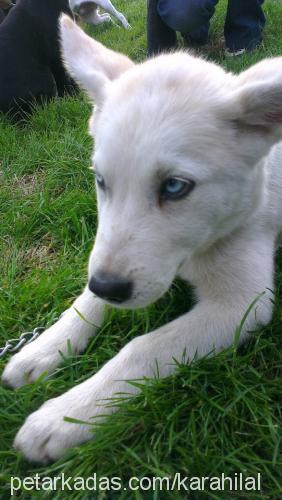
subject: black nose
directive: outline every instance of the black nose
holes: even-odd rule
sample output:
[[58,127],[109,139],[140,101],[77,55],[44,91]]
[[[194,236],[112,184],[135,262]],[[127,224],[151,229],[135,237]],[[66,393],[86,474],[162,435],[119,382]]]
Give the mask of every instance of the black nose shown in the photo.
[[132,282],[118,276],[112,275],[105,273],[98,273],[92,276],[89,282],[88,287],[93,293],[99,297],[109,301],[114,302],[120,303],[130,299],[132,292],[133,286]]

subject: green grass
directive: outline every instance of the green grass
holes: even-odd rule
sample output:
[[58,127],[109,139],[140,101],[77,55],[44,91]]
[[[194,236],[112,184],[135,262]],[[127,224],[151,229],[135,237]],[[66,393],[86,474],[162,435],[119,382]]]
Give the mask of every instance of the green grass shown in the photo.
[[[38,472],[44,476],[63,472],[67,475],[88,477],[96,472],[98,476],[120,476],[125,483],[130,476],[167,476],[178,472],[185,476],[211,476],[243,472],[246,476],[261,472],[263,492],[257,495],[253,491],[248,498],[278,498],[282,480],[279,447],[281,436],[281,359],[280,353],[282,312],[282,275],[280,254],[276,262],[276,302],[273,320],[269,326],[256,333],[248,344],[237,352],[231,349],[213,358],[196,361],[189,366],[179,365],[175,375],[166,379],[148,381],[138,397],[126,403],[115,402],[121,408],[98,429],[97,439],[71,451],[51,467],[42,467],[28,464],[10,447],[16,432],[28,414],[38,408],[45,400],[60,394],[93,374],[129,340],[138,334],[147,332],[187,310],[187,295],[191,297],[190,289],[178,283],[167,296],[143,312],[112,312],[83,355],[69,359],[49,380],[28,386],[14,392],[0,386],[0,500],[9,498],[10,475],[25,477]],[[0,344],[39,324],[50,324],[58,314],[68,306],[85,283],[87,261],[96,230],[96,208],[93,178],[89,169],[91,142],[86,132],[90,108],[85,98],[79,96],[55,101],[36,111],[30,120],[20,126],[13,126],[7,118],[0,118],[0,251],[1,258]],[[268,0],[264,5],[268,21],[263,46],[252,54],[233,60],[225,60],[219,40],[222,35],[226,1],[220,1],[212,24],[211,43],[204,51],[206,55],[231,70],[238,71],[265,57],[282,54],[282,2]],[[117,7],[126,14],[133,29],[127,32],[115,26],[106,26],[87,30],[106,45],[130,55],[136,62],[146,57],[145,0],[115,1]],[[185,492],[130,493],[122,491],[118,498],[185,498]],[[98,494],[81,492],[65,493],[59,491],[50,495],[53,499],[71,498],[75,499],[98,498]],[[202,494],[195,492],[190,498],[220,498],[219,494],[206,492]],[[42,497],[42,492],[20,493],[21,498]],[[224,493],[222,498],[230,498],[231,494]],[[1,372],[6,361],[0,361]],[[232,497],[239,498],[239,492]]]

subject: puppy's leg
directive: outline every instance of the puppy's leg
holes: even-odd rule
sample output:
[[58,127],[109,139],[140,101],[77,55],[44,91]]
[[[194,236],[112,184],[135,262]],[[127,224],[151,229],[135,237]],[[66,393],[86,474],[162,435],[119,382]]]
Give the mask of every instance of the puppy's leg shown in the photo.
[[77,353],[81,352],[85,349],[89,339],[94,335],[98,326],[103,322],[104,309],[104,305],[102,301],[98,299],[86,288],[74,303],[53,326],[49,328],[37,339],[33,342],[27,345],[18,353],[13,356],[7,365],[3,373],[2,378],[3,383],[13,388],[19,387],[29,382],[35,381],[43,372],[51,373],[62,361],[62,354],[67,356],[69,343],[73,351]]
[[[198,305],[190,312],[153,332],[136,338],[127,345],[93,377],[59,397],[47,402],[36,412],[29,416],[16,437],[15,445],[29,460],[44,462],[57,459],[69,448],[92,438],[93,433],[88,425],[71,423],[64,421],[64,416],[71,417],[85,421],[91,421],[92,417],[101,418],[114,409],[104,404],[117,393],[135,394],[138,390],[126,381],[145,377],[151,377],[157,374],[162,377],[169,375],[176,369],[173,359],[188,361],[193,359],[195,355],[202,356],[222,349],[232,344],[234,333],[249,305],[260,292],[272,287],[272,253],[260,241],[260,246],[251,253],[239,255],[235,266],[232,255],[227,259],[225,253],[221,254],[225,268],[218,279],[214,280],[214,276],[203,278],[202,283],[198,290],[201,299]],[[271,292],[267,292],[250,312],[242,330],[242,338],[259,323],[264,325],[271,317]],[[210,296],[212,289],[214,293]]]
[[127,20],[124,15],[115,8],[112,4],[110,0],[95,0],[96,4],[110,14],[117,18],[122,25],[125,29],[129,29],[131,27],[130,26]]
[[105,22],[111,22],[111,18],[109,14],[100,14],[98,10],[99,9],[95,9],[91,12],[83,15],[81,14],[83,21],[93,25],[99,25]]

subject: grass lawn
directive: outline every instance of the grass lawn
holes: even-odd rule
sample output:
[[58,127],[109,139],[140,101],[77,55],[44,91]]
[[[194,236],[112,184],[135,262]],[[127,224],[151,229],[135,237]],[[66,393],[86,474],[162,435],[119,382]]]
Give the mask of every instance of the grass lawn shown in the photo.
[[[269,326],[255,333],[249,343],[237,352],[231,349],[211,359],[200,360],[189,366],[179,365],[176,374],[166,379],[149,381],[143,386],[140,396],[127,403],[116,402],[121,408],[98,429],[96,440],[71,451],[55,464],[43,467],[29,464],[11,448],[13,437],[28,414],[38,408],[45,400],[57,396],[94,373],[128,341],[136,335],[150,331],[187,310],[192,301],[191,289],[179,283],[161,300],[144,311],[132,312],[111,312],[97,336],[93,338],[84,354],[71,358],[46,381],[41,381],[13,392],[0,386],[0,500],[10,498],[9,488],[10,476],[57,475],[63,472],[68,476],[119,476],[125,484],[130,476],[173,476],[177,471],[183,476],[216,476],[222,473],[229,475],[242,472],[247,476],[261,473],[263,492],[240,493],[194,492],[188,498],[278,498],[282,483],[280,443],[281,435],[281,359],[280,352],[282,316],[282,272],[281,253],[276,262],[276,302],[273,320]],[[86,266],[96,229],[96,209],[93,176],[89,169],[91,141],[86,132],[90,106],[85,98],[79,96],[54,101],[47,106],[37,110],[28,122],[20,127],[12,125],[7,118],[0,118],[0,319],[0,345],[37,325],[50,324],[71,302],[86,282]],[[238,71],[265,57],[282,54],[282,2],[277,0],[265,1],[265,11],[268,19],[263,46],[253,53],[234,60],[225,60],[219,40],[222,36],[226,2],[221,0],[212,23],[210,46],[203,50],[207,56],[233,71]],[[116,6],[125,13],[133,29],[128,32],[113,25],[86,29],[106,45],[127,54],[137,61],[146,58],[146,15],[145,0],[115,0]],[[119,498],[185,498],[186,492],[130,492],[123,490],[115,496]],[[113,494],[89,493],[78,491],[64,493],[60,490],[49,495],[53,499],[113,498]],[[42,492],[22,492],[17,496],[24,499],[43,497]],[[0,362],[1,373],[6,360]]]

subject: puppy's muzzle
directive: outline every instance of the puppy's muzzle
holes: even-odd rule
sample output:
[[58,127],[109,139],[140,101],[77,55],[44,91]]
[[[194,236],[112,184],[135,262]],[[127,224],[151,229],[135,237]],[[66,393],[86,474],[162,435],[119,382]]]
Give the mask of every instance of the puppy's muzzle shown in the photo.
[[91,277],[88,285],[89,289],[97,296],[107,301],[117,303],[121,303],[126,301],[130,299],[132,295],[133,283],[123,278],[118,276],[100,272],[96,274]]

